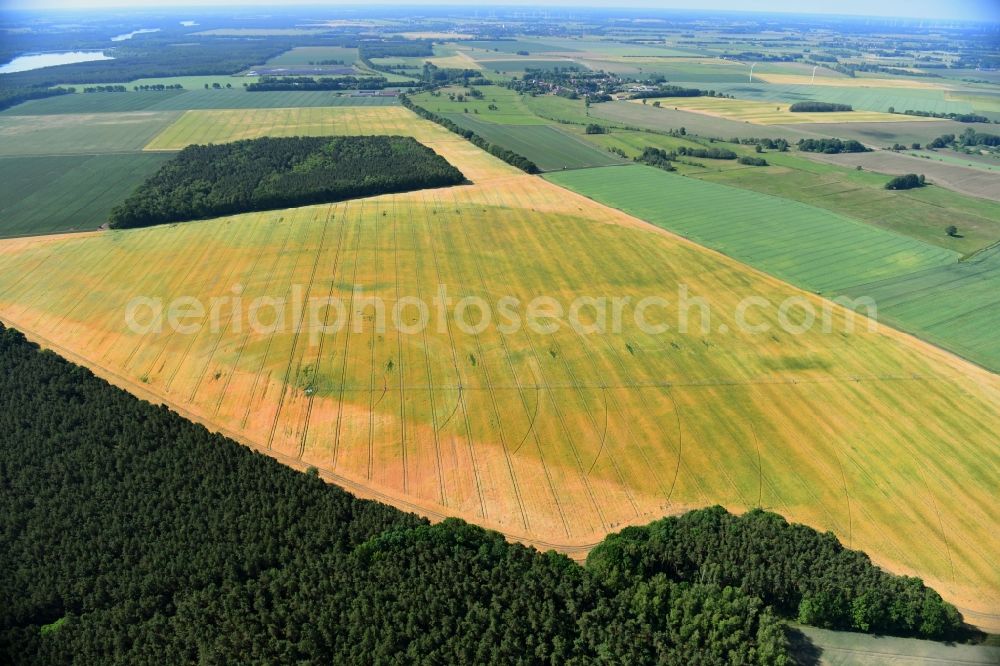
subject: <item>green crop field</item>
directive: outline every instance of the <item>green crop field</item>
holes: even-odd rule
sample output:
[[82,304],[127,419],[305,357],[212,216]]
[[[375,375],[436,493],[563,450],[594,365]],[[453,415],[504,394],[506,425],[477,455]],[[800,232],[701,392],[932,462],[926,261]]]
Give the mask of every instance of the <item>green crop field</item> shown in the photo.
[[[965,196],[942,187],[929,187],[903,191],[884,190],[887,175],[815,161],[792,153],[769,152],[762,155],[772,166],[765,168],[747,168],[737,164],[720,172],[715,166],[719,161],[696,160],[702,162],[713,162],[712,168],[701,170],[684,169],[687,173],[703,179],[803,202],[964,254],[978,250],[1000,240],[1000,203],[984,199]],[[961,231],[961,238],[949,237],[944,230],[951,225],[957,225]]]
[[248,92],[242,90],[194,90],[173,98],[166,99],[152,107],[151,110],[231,109],[278,108],[292,108],[338,106],[382,106],[398,104],[396,98],[391,96],[379,97],[356,96],[348,92],[316,91],[270,91]]
[[668,173],[651,167],[637,165],[549,174],[546,179],[691,239],[810,290],[825,293],[840,293],[847,286],[957,262],[958,253],[873,227],[819,208],[788,200]]
[[[224,88],[228,84],[235,88],[241,88],[244,83],[255,82],[259,80],[259,76],[240,76],[219,74],[221,75],[206,75],[172,76],[142,78],[120,83],[130,89],[134,86],[161,84],[166,85],[180,85],[186,90],[193,90],[204,89],[205,84],[212,86],[217,83]],[[85,87],[97,85],[108,85],[107,80],[88,83],[63,84],[81,90]],[[116,85],[120,82],[112,82]]]
[[[525,107],[538,117],[563,123],[586,124],[596,121],[589,114],[583,99],[574,99],[553,95],[541,95],[535,96],[525,95],[521,99]],[[605,125],[617,125],[617,123],[610,123],[604,122]]]
[[107,214],[172,155],[168,153],[135,153],[131,154],[0,157],[0,237],[96,229],[107,221]]
[[52,155],[69,154],[127,152],[140,150],[156,135],[180,116],[178,112],[143,112],[84,114],[18,116],[0,116],[0,155]]
[[[448,95],[464,95],[466,89],[461,87],[442,88],[439,95],[424,93],[413,96],[413,100],[423,108],[441,115],[462,114],[467,110],[469,114],[476,115],[477,120],[512,125],[517,124],[540,125],[549,124],[549,121],[534,114],[526,103],[527,97],[507,88],[499,86],[483,86],[478,89],[484,94],[482,99],[465,97],[462,101],[449,99]],[[489,109],[492,104],[497,109]]]
[[170,90],[168,91],[153,91],[117,93],[84,93],[70,94],[30,101],[5,110],[0,115],[38,115],[92,113],[112,113],[144,110],[175,97],[184,95],[186,91]]
[[[621,150],[631,158],[638,156],[647,147],[653,147],[669,151],[675,151],[680,148],[688,148],[699,149],[713,146],[707,142],[696,141],[695,137],[684,138],[651,132],[613,129],[605,134],[583,135],[586,140],[605,149],[612,148]],[[733,160],[724,160],[697,158],[689,158],[693,161],[705,163],[707,167],[713,170],[721,168],[746,168]],[[739,151],[739,147],[734,144],[726,144],[724,148]],[[677,167],[681,171],[687,166],[678,162]],[[748,153],[753,150],[742,150]]]
[[[630,166],[549,174],[545,178],[722,252],[804,288],[831,296],[869,297],[876,302],[879,318],[994,370],[1000,369],[1000,355],[995,346],[995,332],[1000,323],[997,295],[1000,291],[1000,248],[995,247],[960,263],[959,253],[881,229],[795,201],[727,187],[642,166]],[[889,208],[873,202],[876,211]]]
[[544,171],[549,171],[621,164],[625,162],[622,158],[590,143],[566,129],[548,125],[505,125],[480,121],[474,114],[448,114],[448,118],[460,125],[475,132],[490,142],[518,153],[534,162]]
[[1000,350],[997,346],[997,331],[1000,327],[1000,246],[995,246],[976,255],[968,260],[876,282],[853,285],[848,289],[851,293],[868,295],[878,303],[880,317],[923,338],[952,350],[995,371],[1000,371]]
[[315,91],[275,91],[247,92],[241,89],[209,90],[200,89],[179,91],[75,94],[30,101],[3,111],[0,116],[81,114],[88,113],[117,113],[133,111],[165,111],[199,109],[227,109],[284,108],[334,106],[376,106],[397,104],[395,97],[365,97],[353,95],[349,92]]
[[946,100],[945,91],[940,89],[857,87],[841,86],[756,83],[749,84],[745,79],[736,85],[717,85],[716,88],[740,99],[791,102],[812,100],[851,105],[856,109],[885,112],[892,106],[898,113],[908,109],[942,113],[969,113],[974,109],[968,102]]

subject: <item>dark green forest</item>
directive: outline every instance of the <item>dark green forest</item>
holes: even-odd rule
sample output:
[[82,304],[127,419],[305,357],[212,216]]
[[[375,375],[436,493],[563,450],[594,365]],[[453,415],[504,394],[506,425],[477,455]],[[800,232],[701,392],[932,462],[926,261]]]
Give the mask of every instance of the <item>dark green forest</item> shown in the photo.
[[875,568],[865,555],[842,548],[835,538],[759,510],[737,518],[718,506],[610,535],[581,566],[562,555],[508,543],[501,535],[452,519],[436,525],[379,503],[358,499],[312,474],[299,472],[117,388],[0,326],[0,543],[0,662],[23,664],[88,663],[253,663],[788,664],[781,614],[822,626],[843,626],[908,635],[948,636],[958,632],[958,613],[916,579],[896,577]]
[[350,198],[454,185],[465,181],[460,172],[432,150],[410,137],[394,136],[343,136],[339,137],[305,137],[248,139],[230,143],[188,146],[163,166],[110,214],[110,227],[129,228],[257,211],[339,201]]

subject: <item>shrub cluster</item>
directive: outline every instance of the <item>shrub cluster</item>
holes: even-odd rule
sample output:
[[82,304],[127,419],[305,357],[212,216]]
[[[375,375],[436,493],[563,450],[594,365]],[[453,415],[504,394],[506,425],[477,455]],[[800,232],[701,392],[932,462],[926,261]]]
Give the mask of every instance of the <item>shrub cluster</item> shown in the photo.
[[926,184],[924,175],[919,175],[911,173],[892,178],[892,179],[885,184],[885,189],[890,190],[905,190],[922,187]]
[[872,151],[856,140],[845,140],[835,139],[800,139],[797,144],[799,150],[809,152],[817,152],[829,154],[844,153],[868,152]]
[[850,105],[817,101],[806,101],[804,102],[796,102],[789,106],[789,112],[846,112],[853,111],[853,107]]

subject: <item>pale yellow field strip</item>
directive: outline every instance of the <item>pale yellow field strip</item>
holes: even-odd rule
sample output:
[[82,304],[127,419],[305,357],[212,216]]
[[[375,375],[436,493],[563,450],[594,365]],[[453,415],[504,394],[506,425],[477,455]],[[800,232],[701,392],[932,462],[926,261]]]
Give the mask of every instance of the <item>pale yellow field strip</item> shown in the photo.
[[916,77],[902,78],[836,77],[817,76],[814,80],[810,75],[767,73],[758,73],[754,72],[754,79],[774,84],[812,85],[839,87],[866,88],[932,89],[939,90],[949,89],[952,85],[944,83],[922,80]]
[[[535,177],[524,175],[403,109],[334,109],[302,116],[275,111],[190,112],[151,143],[161,148],[286,131],[408,133],[436,148],[475,184],[130,231],[0,241],[0,319],[113,380],[295,466],[313,465],[332,481],[435,518],[453,514],[544,547],[583,548],[613,529],[717,502],[737,511],[758,505],[835,534],[891,570],[920,575],[958,605],[984,613],[1000,614],[1000,521],[994,510],[1000,425],[1000,378],[889,328],[845,333],[844,311],[833,309],[831,332],[784,333],[773,308],[760,310],[754,321],[772,325],[768,335],[741,331],[735,319],[739,302],[752,295],[777,304],[794,294],[819,307],[821,299]],[[391,324],[393,307],[415,297],[429,304],[442,286],[450,299],[480,298],[493,307],[506,296],[525,303],[540,295],[568,304],[578,297],[677,300],[680,287],[711,304],[711,333],[652,332],[637,325],[628,308],[620,327],[597,335],[563,325],[550,334],[527,328],[464,327],[453,317],[407,331]],[[136,295],[168,302],[182,295],[220,304],[215,322],[206,314],[191,331],[129,329],[124,315]],[[258,327],[250,326],[250,305],[274,297],[285,324],[272,331],[276,308],[263,308]],[[336,327],[337,308],[309,312],[314,298],[341,301],[349,325]],[[649,322],[677,324],[668,307],[648,310]],[[376,331],[379,310],[369,299],[382,301],[391,325]],[[400,309],[400,321],[412,326],[420,313],[412,307]],[[471,306],[464,321],[479,322],[478,309]],[[584,321],[596,323],[596,311],[584,309]]]
[[[788,102],[769,102],[710,97],[669,97],[645,100],[647,105],[659,101],[662,106],[713,116],[763,125],[782,124],[860,122],[916,122],[934,120],[929,118],[869,111],[831,112],[790,112]],[[642,103],[643,100],[631,100],[632,103]]]
[[459,51],[453,55],[447,56],[439,56],[426,58],[428,61],[437,66],[443,68],[472,69],[482,69],[486,63],[475,60],[465,52]]

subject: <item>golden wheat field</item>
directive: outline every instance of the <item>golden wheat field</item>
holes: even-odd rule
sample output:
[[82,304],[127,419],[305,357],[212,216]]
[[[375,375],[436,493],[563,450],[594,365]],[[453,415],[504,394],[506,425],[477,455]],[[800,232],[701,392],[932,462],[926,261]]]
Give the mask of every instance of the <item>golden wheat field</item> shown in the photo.
[[[759,308],[754,323],[771,326],[767,334],[742,331],[734,314],[749,295],[777,303],[794,296],[820,309],[825,302],[715,253],[512,168],[403,108],[190,111],[152,140],[148,150],[264,135],[360,133],[409,134],[428,144],[466,174],[470,185],[136,230],[0,241],[0,319],[120,384],[293,464],[312,466],[351,489],[433,516],[455,515],[543,546],[585,547],[618,527],[717,502],[735,510],[761,506],[835,534],[892,570],[920,575],[961,608],[990,614],[1000,611],[1000,573],[990,555],[1000,550],[1000,521],[993,511],[1000,426],[1000,378],[889,328],[847,330],[845,310],[832,309],[831,331],[783,331],[774,309]],[[582,326],[542,331],[526,326],[476,326],[484,319],[472,297],[493,306],[506,298],[525,304],[542,295],[567,304],[578,298],[628,298],[619,328],[602,323],[593,300],[579,311]],[[125,323],[130,302],[137,295],[167,303],[181,297],[216,306],[214,327],[209,312],[183,320],[195,326],[136,332]],[[667,304],[646,311],[648,321],[672,327],[654,334],[634,321],[635,303],[659,295],[676,304],[681,290],[711,305],[711,330],[681,334]],[[430,303],[443,289],[456,305],[442,321],[433,305],[425,328],[416,301]],[[383,303],[388,326],[381,330],[375,302]],[[248,306],[262,304],[254,327]]]

